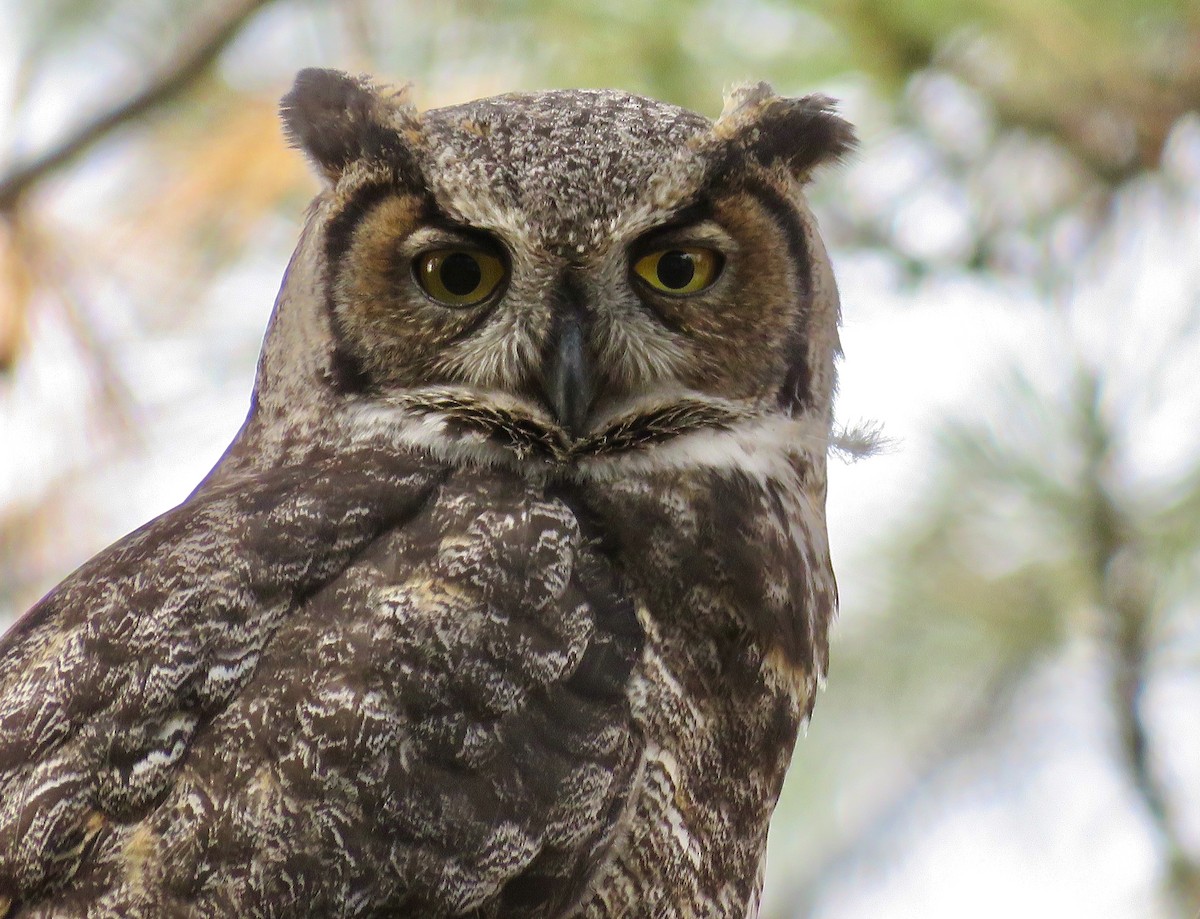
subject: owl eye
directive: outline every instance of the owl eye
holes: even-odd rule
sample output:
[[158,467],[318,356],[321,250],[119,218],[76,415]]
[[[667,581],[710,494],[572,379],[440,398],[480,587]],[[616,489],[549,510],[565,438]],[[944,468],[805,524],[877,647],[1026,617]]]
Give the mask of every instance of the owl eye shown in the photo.
[[675,295],[689,295],[706,289],[716,280],[722,266],[722,260],[719,253],[711,249],[696,247],[682,247],[653,251],[641,257],[634,263],[633,269],[637,276],[657,291]]
[[428,296],[444,306],[455,307],[473,306],[487,299],[506,277],[506,268],[501,259],[479,250],[447,248],[429,251],[418,255],[414,261],[414,274],[419,284]]

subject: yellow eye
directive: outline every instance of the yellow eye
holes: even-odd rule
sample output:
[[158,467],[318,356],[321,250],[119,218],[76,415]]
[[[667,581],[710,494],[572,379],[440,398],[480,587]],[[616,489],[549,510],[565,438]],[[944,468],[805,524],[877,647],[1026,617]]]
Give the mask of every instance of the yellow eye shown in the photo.
[[504,263],[497,257],[478,250],[448,248],[429,251],[418,255],[414,261],[414,273],[419,284],[430,297],[442,305],[453,307],[475,306],[491,295],[505,278],[506,270]]
[[676,295],[689,295],[706,289],[717,279],[722,263],[721,256],[714,250],[697,247],[682,247],[654,251],[639,258],[634,265],[634,272],[656,291]]

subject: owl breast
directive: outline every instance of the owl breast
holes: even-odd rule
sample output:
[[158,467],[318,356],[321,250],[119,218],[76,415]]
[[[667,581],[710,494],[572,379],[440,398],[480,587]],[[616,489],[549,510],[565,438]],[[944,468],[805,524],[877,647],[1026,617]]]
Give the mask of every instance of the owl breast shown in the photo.
[[[822,541],[797,541],[797,531],[806,529],[801,469],[782,482],[704,471],[675,471],[583,487],[579,498],[615,550],[616,563],[631,585],[646,644],[627,688],[633,720],[643,741],[637,778],[612,847],[581,905],[580,916],[742,917],[756,912],[767,829],[802,718],[811,706],[812,676],[826,655],[822,631],[797,611],[823,605],[831,614],[833,585],[822,583]],[[793,644],[783,655],[776,649],[782,621],[794,622]]]

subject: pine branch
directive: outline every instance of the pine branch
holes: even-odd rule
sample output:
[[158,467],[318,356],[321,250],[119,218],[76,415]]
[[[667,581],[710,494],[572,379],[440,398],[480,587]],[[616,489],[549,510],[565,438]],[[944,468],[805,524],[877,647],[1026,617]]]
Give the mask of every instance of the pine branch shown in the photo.
[[1118,731],[1118,760],[1158,839],[1165,869],[1165,887],[1181,918],[1190,916],[1200,898],[1200,861],[1188,850],[1169,790],[1155,769],[1152,735],[1145,717],[1144,694],[1151,675],[1155,612],[1152,577],[1148,575],[1144,548],[1135,524],[1127,518],[1110,484],[1112,436],[1099,412],[1100,380],[1090,377],[1084,380],[1080,400],[1082,433],[1087,461],[1084,482],[1087,498],[1088,561],[1097,606],[1101,614],[1112,662],[1109,680],[1110,697]]

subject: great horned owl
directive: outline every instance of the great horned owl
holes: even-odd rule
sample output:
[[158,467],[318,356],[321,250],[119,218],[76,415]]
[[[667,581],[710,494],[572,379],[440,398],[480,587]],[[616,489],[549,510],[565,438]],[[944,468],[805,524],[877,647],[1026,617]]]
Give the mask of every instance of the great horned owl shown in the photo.
[[333,71],[304,70],[281,105],[287,131],[324,177],[275,306],[247,421],[219,463],[185,502],[94,557],[35,606],[0,643],[0,915],[9,917],[210,916],[743,917],[756,914],[768,824],[800,724],[827,663],[826,631],[837,602],[823,522],[839,307],[832,273],[801,188],[814,168],[849,149],[852,131],[822,96],[782,99],[763,84],[734,91],[718,121],[619,91],[568,91],[506,96],[420,113],[400,94]]

